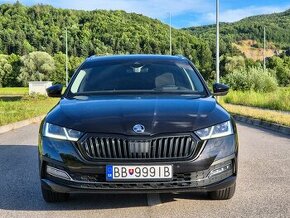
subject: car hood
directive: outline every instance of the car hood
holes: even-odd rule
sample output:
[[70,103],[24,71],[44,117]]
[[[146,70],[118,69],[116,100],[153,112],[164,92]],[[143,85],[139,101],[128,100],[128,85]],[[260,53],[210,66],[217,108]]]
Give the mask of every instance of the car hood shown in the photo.
[[179,96],[165,97],[155,96],[151,97],[135,96],[106,96],[94,97],[81,96],[71,99],[64,98],[47,114],[46,121],[50,123],[84,132],[99,133],[112,133],[130,135],[137,135],[133,130],[133,125],[140,124],[145,127],[144,135],[152,135],[162,133],[174,133],[189,132],[206,127],[229,120],[231,116],[211,97],[203,98],[199,98]]

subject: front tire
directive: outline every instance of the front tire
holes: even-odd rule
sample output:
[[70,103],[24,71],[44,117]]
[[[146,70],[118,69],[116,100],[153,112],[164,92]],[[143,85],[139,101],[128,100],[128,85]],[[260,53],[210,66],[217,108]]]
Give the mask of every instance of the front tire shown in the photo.
[[211,199],[216,200],[227,200],[232,198],[235,192],[236,184],[235,182],[232,186],[224,188],[225,189],[220,189],[215,191],[209,192],[209,195]]
[[43,187],[41,187],[43,199],[47,202],[52,203],[56,202],[60,202],[67,201],[69,198],[69,194],[67,193],[62,193],[56,192],[46,189]]

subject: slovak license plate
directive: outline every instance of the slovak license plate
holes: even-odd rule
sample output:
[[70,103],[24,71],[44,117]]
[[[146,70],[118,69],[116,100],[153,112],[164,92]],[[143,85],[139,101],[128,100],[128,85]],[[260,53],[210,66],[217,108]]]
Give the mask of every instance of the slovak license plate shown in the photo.
[[168,180],[172,179],[173,175],[172,170],[172,165],[125,165],[121,166],[121,165],[116,166],[112,165],[107,165],[106,168],[106,179],[107,181],[118,180]]

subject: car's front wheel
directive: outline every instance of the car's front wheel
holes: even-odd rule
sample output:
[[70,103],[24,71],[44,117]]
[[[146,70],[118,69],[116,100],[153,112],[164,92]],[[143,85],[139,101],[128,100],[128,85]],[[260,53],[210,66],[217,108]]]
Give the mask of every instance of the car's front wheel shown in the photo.
[[211,199],[216,200],[224,200],[231,199],[233,196],[235,192],[236,183],[235,182],[232,186],[224,188],[224,189],[217,190],[215,191],[209,192],[209,194],[211,198]]
[[67,193],[61,193],[52,191],[47,189],[43,187],[41,187],[43,199],[47,202],[53,203],[54,202],[60,202],[68,200],[69,196],[69,194]]

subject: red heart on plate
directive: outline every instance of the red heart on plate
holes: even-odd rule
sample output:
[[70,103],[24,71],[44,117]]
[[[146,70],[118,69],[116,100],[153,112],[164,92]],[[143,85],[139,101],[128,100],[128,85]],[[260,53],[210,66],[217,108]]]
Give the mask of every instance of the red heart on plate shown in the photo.
[[134,174],[134,169],[129,169],[129,174],[132,175]]

